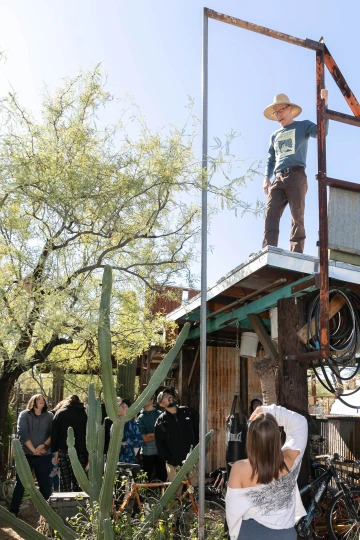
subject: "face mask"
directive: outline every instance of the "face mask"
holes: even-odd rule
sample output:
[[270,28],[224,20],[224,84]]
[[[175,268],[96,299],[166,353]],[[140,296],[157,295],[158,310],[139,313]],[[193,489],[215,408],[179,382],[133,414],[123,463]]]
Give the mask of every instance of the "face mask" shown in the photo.
[[176,407],[177,403],[177,402],[174,398],[173,401],[169,403],[168,408],[175,407]]

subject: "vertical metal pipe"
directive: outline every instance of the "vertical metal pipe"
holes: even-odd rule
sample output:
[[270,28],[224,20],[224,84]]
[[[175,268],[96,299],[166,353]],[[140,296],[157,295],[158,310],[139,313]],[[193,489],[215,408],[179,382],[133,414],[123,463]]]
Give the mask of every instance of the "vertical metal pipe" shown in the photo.
[[203,28],[202,93],[203,123],[202,144],[202,166],[203,174],[202,197],[201,250],[201,296],[200,319],[200,431],[199,435],[200,449],[199,472],[199,505],[198,536],[199,540],[204,540],[204,523],[205,489],[206,455],[205,437],[207,428],[207,374],[206,341],[207,334],[206,329],[206,325],[207,321],[206,317],[207,283],[207,165],[208,143],[208,18],[204,9]]
[[325,87],[324,66],[324,51],[316,51],[316,74],[317,96],[317,118],[318,164],[318,177],[319,217],[319,243],[320,273],[320,345],[324,355],[329,357],[329,323],[328,319],[329,307],[328,251],[328,230],[327,207],[326,161],[326,144],[325,121],[325,107],[324,100],[321,99],[321,89]]

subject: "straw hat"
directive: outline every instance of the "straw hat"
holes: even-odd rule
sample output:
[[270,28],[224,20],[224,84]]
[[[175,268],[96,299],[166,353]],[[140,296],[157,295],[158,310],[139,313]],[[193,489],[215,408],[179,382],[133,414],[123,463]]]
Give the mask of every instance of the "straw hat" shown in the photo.
[[276,116],[272,114],[274,111],[273,107],[276,105],[292,105],[292,115],[294,119],[302,112],[302,108],[295,104],[290,102],[289,97],[284,94],[279,94],[274,97],[273,103],[266,107],[264,111],[264,115],[267,119],[277,121]]

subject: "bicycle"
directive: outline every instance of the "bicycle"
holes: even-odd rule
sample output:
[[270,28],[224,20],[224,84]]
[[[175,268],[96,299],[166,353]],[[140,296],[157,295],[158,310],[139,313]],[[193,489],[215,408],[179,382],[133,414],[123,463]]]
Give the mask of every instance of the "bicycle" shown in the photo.
[[[302,538],[311,538],[314,533],[317,538],[328,538],[327,534],[334,540],[359,540],[360,530],[360,489],[348,486],[344,479],[340,477],[334,463],[340,460],[338,453],[333,456],[320,456],[327,459],[327,468],[324,473],[317,478],[311,483],[303,488],[300,492],[302,498],[311,493],[312,497],[308,509],[306,516],[297,523],[296,528],[298,535]],[[330,482],[333,480],[337,488],[338,492],[334,494],[334,488],[330,488]]]
[[[5,501],[10,505],[11,503],[14,489],[16,480],[15,478],[7,478],[2,484],[2,496]],[[29,500],[30,500],[30,494],[25,490],[22,500],[22,502]]]
[[[127,478],[115,491],[114,498],[114,506],[115,512],[113,518],[115,522],[118,518],[120,513],[127,509],[133,516],[137,513],[149,513],[154,504],[157,504],[171,482],[151,481],[153,482],[137,482],[136,477],[140,470],[140,466],[136,464],[126,464],[118,463],[119,471],[129,471]],[[196,525],[199,509],[195,495],[195,488],[187,477],[182,483],[183,487],[183,493],[173,501],[169,508],[164,509],[165,516],[172,521],[173,527],[180,538],[185,538],[189,536],[192,530]],[[211,532],[219,528],[219,525],[225,523],[225,502],[206,489],[205,496],[205,533],[206,537],[210,536]]]
[[208,478],[215,478],[214,483],[210,486],[207,487],[208,491],[221,499],[225,500],[226,489],[228,477],[227,470],[226,468],[219,468],[212,472],[208,474]]

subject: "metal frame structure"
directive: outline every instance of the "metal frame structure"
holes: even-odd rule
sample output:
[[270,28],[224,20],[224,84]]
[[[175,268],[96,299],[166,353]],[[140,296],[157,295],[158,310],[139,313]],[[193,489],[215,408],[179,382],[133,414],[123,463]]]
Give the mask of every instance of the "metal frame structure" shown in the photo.
[[[317,176],[319,205],[319,245],[320,267],[319,281],[320,297],[320,350],[302,355],[293,355],[288,359],[296,360],[329,358],[329,286],[328,263],[328,233],[327,190],[328,186],[360,192],[360,184],[353,183],[327,177],[326,168],[326,147],[325,120],[328,119],[360,127],[360,105],[347,83],[336,63],[322,39],[318,42],[308,39],[301,39],[226,15],[204,7],[203,36],[203,86],[202,90],[203,108],[203,128],[202,161],[204,173],[207,169],[208,137],[208,22],[209,18],[305,48],[315,51],[316,57],[317,124],[318,128],[318,172]],[[205,184],[202,193],[201,290],[200,331],[200,458],[199,540],[204,540],[204,505],[206,457],[205,452],[206,414],[206,341],[207,264],[207,192]],[[351,110],[354,115],[348,115],[335,111],[327,110],[320,94],[322,88],[324,88],[325,66],[329,71],[343,95]]]

